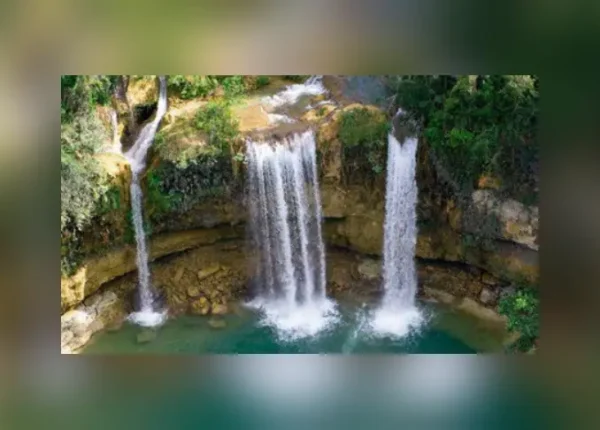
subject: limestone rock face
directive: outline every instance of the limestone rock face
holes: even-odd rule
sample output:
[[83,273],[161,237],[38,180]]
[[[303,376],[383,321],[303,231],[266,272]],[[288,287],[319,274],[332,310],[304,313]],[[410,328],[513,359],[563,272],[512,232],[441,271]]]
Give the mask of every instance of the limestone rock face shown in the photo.
[[[72,277],[66,278],[61,278],[61,311],[63,312],[79,303],[92,294],[102,285],[113,279],[136,270],[136,249],[130,245],[108,251],[102,255],[88,259]],[[169,233],[155,237],[150,240],[150,260],[152,261],[163,256],[182,251],[202,245],[213,244],[222,239],[238,237],[244,232],[231,227],[225,227]]]
[[515,200],[509,199],[501,200],[496,197],[493,191],[489,190],[477,190],[472,193],[473,209],[478,212],[474,216],[483,217],[494,217],[498,225],[497,238],[514,242],[536,251],[539,249],[537,241],[537,237],[539,225],[539,213],[538,208],[533,206],[529,207]]

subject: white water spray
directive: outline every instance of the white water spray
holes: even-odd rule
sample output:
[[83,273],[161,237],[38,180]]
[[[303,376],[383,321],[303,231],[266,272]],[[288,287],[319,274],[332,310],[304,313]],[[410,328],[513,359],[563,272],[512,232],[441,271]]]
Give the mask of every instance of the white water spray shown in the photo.
[[143,223],[143,213],[142,209],[143,195],[139,180],[139,175],[145,169],[146,154],[152,143],[160,122],[167,110],[167,96],[166,79],[163,75],[158,78],[160,83],[159,97],[156,115],[153,121],[144,126],[133,146],[126,152],[125,157],[129,160],[132,171],[131,193],[132,213],[137,250],[136,260],[138,272],[139,311],[132,313],[129,318],[132,322],[144,326],[155,326],[161,324],[166,319],[166,312],[154,308],[154,300],[149,267],[145,233]]
[[415,176],[416,170],[416,160],[417,138],[408,136],[401,144],[391,132],[388,137],[388,149],[384,235],[384,256],[383,260],[384,294],[382,304],[375,314],[372,323],[372,328],[376,334],[403,337],[422,322],[422,317],[415,305],[417,282],[414,257],[417,236],[416,217],[416,207],[418,190]]
[[295,84],[287,86],[284,90],[272,96],[264,97],[262,101],[265,104],[275,108],[285,105],[292,105],[301,97],[305,95],[316,95],[325,94],[327,91],[322,82],[322,76],[311,76],[307,81],[301,84]]
[[325,255],[321,230],[322,214],[316,164],[316,149],[314,132],[308,131],[276,143],[247,142],[249,208],[252,237],[258,259],[254,276],[258,289],[255,300],[251,303],[265,312],[264,324],[276,327],[281,338],[286,339],[315,335],[328,326],[337,316],[333,303],[325,297]]

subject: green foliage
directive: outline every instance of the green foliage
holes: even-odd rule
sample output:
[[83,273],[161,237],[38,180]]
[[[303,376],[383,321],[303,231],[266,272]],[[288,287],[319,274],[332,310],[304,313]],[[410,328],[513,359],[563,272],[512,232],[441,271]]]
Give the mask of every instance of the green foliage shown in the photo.
[[224,91],[225,98],[233,100],[238,98],[243,95],[246,89],[245,85],[243,81],[243,76],[239,75],[235,75],[233,76],[229,76],[223,79],[221,83]]
[[78,114],[92,110],[95,105],[105,105],[110,101],[110,97],[116,83],[117,75],[95,75],[91,76],[69,75],[61,75],[61,123],[72,121]]
[[258,89],[268,85],[270,82],[270,78],[267,76],[261,75],[256,77],[255,85],[256,89]]
[[[226,193],[233,176],[231,158],[229,154],[206,153],[197,155],[185,168],[171,162],[163,162],[151,176],[160,179],[155,180],[156,191],[166,203],[163,207],[164,213],[186,213],[207,197],[221,196]],[[149,193],[152,186],[148,183]],[[159,200],[155,196],[153,200]]]
[[364,108],[360,108],[341,113],[338,137],[343,145],[344,171],[346,178],[361,177],[381,174],[385,168],[387,135],[390,129],[390,123],[381,113]]
[[422,122],[423,134],[431,146],[436,157],[442,164],[448,181],[458,190],[469,192],[482,174],[489,174],[500,177],[507,191],[518,198],[531,193],[534,188],[535,167],[539,160],[536,132],[539,94],[537,76],[502,76],[488,75],[466,76],[411,76],[397,77],[394,86],[397,104]]
[[284,75],[283,77],[284,79],[298,83],[304,82],[305,81],[309,78],[309,75]]
[[198,97],[206,97],[213,94],[218,87],[219,83],[217,79],[213,76],[201,75],[170,75],[167,81],[169,89],[170,89],[178,93],[182,99],[190,99]]
[[91,115],[75,118],[71,124],[61,125],[61,230],[67,227],[82,231],[83,226],[92,216],[98,201],[108,188],[105,184],[106,177],[93,156],[94,152],[102,145],[106,131],[98,119]]
[[234,161],[244,163],[246,162],[246,157],[245,153],[241,152],[237,152],[232,158]]
[[[158,220],[175,209],[182,197],[180,194],[168,189],[164,184],[160,169],[150,169],[146,176],[146,183],[147,187],[145,195],[145,206],[148,210],[148,215],[151,220]],[[146,225],[150,225],[150,223],[146,223]]]
[[208,142],[214,153],[221,154],[228,153],[231,142],[238,137],[239,133],[238,124],[231,112],[227,104],[222,102],[211,101],[197,111],[195,120],[197,128],[207,133],[208,137]]
[[537,290],[533,288],[519,288],[515,294],[502,298],[499,303],[499,312],[508,317],[508,327],[509,331],[515,331],[521,334],[519,341],[514,347],[520,351],[526,351],[532,347],[539,336],[539,294]]
[[109,212],[112,207],[119,204],[118,192],[108,186],[106,174],[93,156],[109,138],[108,132],[95,113],[95,105],[108,103],[116,81],[117,76],[85,76],[63,75],[61,79],[61,271],[63,275],[69,275],[73,273],[83,257],[82,240],[83,230],[91,221],[94,216]]
[[119,210],[121,207],[121,193],[118,187],[113,185],[109,187],[105,193],[100,197],[98,212],[101,215],[103,215],[113,211]]

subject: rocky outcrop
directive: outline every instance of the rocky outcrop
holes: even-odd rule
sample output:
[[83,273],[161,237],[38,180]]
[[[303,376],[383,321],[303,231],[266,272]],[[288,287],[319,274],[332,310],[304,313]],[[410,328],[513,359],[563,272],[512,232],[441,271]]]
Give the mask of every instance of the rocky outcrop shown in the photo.
[[[76,305],[95,292],[102,285],[116,278],[136,270],[136,249],[132,246],[125,246],[107,251],[101,255],[91,258],[84,262],[74,276],[61,278],[61,311],[63,312]],[[203,229],[162,234],[151,238],[149,242],[150,251],[149,256],[151,261],[161,257],[203,245],[213,244],[221,240],[243,237],[243,229],[230,226],[223,226],[212,229]]]
[[[229,313],[246,292],[247,275],[242,241],[233,239],[222,242],[205,243],[183,252],[157,260],[151,266],[153,286],[165,296],[168,311],[170,316],[186,313],[205,315],[223,315]],[[77,353],[87,344],[96,332],[119,328],[132,309],[131,305],[137,282],[136,272],[131,272],[126,275],[102,285],[100,289],[61,316],[61,353]]]
[[67,312],[61,316],[61,353],[65,354],[74,353],[80,349],[89,341],[93,334],[104,329],[118,327],[123,321],[126,315],[127,304],[125,300],[117,295],[114,291],[108,290],[93,295],[88,298],[82,303],[75,308]]

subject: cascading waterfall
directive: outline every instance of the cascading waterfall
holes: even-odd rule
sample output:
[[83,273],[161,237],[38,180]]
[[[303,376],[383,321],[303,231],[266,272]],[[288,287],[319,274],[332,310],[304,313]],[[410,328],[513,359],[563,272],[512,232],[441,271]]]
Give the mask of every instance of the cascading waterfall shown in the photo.
[[257,256],[254,277],[257,288],[255,300],[251,303],[264,311],[266,324],[276,327],[282,339],[314,335],[327,326],[336,315],[334,304],[325,297],[325,255],[321,228],[322,214],[316,163],[316,149],[314,132],[308,131],[293,136],[281,142],[247,142],[248,178],[248,195],[252,241]]
[[137,250],[136,260],[138,272],[138,289],[139,309],[130,315],[130,321],[143,326],[153,326],[161,324],[165,320],[166,312],[158,309],[155,303],[155,295],[152,289],[150,272],[148,262],[148,256],[145,233],[143,223],[143,213],[142,209],[143,199],[143,194],[140,184],[139,177],[145,166],[146,154],[152,143],[160,122],[167,110],[167,96],[166,79],[163,75],[158,78],[160,83],[159,97],[156,115],[153,121],[144,126],[134,144],[125,155],[130,163],[132,172],[131,191],[132,214]]
[[384,295],[381,306],[376,312],[372,325],[375,332],[386,335],[403,336],[421,323],[421,316],[415,305],[417,282],[414,258],[417,234],[416,217],[416,209],[418,189],[415,176],[416,170],[416,160],[417,138],[413,136],[404,137],[402,142],[399,142],[392,131],[388,137],[388,149],[385,211],[383,265]]

